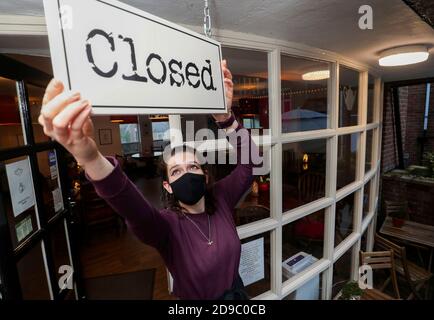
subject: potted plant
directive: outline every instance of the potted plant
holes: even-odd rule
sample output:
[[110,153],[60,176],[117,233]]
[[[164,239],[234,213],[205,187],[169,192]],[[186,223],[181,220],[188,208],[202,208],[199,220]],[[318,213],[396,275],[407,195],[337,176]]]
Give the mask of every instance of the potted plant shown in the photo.
[[390,213],[390,215],[392,218],[392,223],[394,227],[401,228],[404,223],[407,216],[405,207],[400,207],[397,211]]
[[269,177],[261,176],[259,178],[258,187],[259,185],[259,190],[263,192],[267,192],[269,189],[270,179]]
[[360,300],[363,293],[363,290],[359,287],[358,283],[354,281],[349,281],[351,282],[346,283],[342,289],[342,293],[340,299],[343,300]]

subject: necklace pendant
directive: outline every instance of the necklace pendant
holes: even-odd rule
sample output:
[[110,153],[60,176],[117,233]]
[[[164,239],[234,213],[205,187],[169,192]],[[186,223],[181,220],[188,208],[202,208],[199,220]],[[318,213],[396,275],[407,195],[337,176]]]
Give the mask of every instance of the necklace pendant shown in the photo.
[[213,241],[208,241],[208,245],[212,245],[213,243]]

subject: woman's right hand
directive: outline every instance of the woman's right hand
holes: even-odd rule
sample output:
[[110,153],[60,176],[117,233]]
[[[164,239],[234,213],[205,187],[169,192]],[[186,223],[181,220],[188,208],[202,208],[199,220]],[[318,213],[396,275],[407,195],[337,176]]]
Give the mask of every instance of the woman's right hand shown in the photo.
[[89,116],[91,114],[92,108],[88,100],[81,100],[81,95],[78,93],[65,92],[63,82],[54,79],[51,80],[46,89],[42,104],[41,112],[38,119],[39,123],[43,126],[44,133],[48,136],[56,140],[68,150],[72,154],[79,164],[85,166],[98,158],[100,155],[96,144],[92,137],[93,133],[93,123]]

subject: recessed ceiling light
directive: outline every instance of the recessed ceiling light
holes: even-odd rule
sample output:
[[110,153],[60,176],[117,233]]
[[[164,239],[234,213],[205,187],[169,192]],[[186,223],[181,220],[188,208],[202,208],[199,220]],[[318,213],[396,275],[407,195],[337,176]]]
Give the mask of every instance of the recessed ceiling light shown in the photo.
[[330,76],[330,71],[328,70],[318,70],[316,71],[308,72],[302,75],[302,79],[308,81],[312,81],[328,79]]
[[389,49],[382,52],[380,56],[379,63],[380,66],[401,66],[414,64],[426,61],[429,57],[429,53],[427,47],[418,45],[416,46],[407,46]]

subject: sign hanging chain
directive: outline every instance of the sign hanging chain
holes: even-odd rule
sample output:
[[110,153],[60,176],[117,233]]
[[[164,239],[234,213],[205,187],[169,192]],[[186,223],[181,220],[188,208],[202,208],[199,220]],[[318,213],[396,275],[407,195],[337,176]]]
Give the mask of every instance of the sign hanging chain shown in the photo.
[[212,30],[210,13],[208,0],[204,0],[204,27],[203,25],[204,30],[204,34],[209,38],[211,38],[212,34]]

